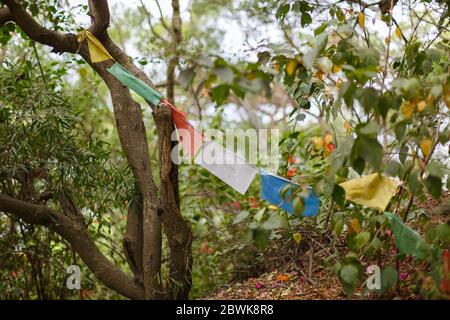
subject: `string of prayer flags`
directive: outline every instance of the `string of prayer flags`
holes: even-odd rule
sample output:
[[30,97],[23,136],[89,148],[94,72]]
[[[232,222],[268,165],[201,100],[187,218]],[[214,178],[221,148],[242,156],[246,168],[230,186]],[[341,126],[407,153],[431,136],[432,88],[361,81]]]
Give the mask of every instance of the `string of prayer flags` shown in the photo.
[[108,60],[113,60],[112,56],[111,56],[107,50],[101,43],[92,33],[87,30],[82,30],[77,36],[77,41],[80,43],[87,40],[91,63],[97,63],[102,62]]
[[397,247],[400,252],[409,255],[416,257],[420,259],[424,259],[429,251],[429,246],[420,235],[417,231],[413,230],[412,228],[405,224],[399,216],[389,212],[385,212],[384,214],[389,220],[392,231],[395,237]]
[[365,206],[375,208],[381,211],[385,210],[391,199],[395,194],[398,185],[396,181],[390,178],[381,176],[377,173],[376,173],[341,183],[340,185],[345,191],[345,195],[346,199]]
[[[294,214],[293,202],[294,198],[292,195],[292,191],[301,187],[297,184],[293,183],[293,182],[270,173],[260,168],[261,182],[261,198],[277,206],[291,214]],[[304,196],[300,193],[304,207],[302,214],[302,216],[315,216],[318,214],[320,199],[316,196],[315,196],[311,188],[308,188],[309,196]],[[284,188],[289,189],[283,197],[282,195]]]
[[106,70],[116,77],[122,84],[130,89],[147,101],[149,103],[155,106],[157,106],[161,100],[162,96],[159,92],[152,88],[143,81],[137,78],[128,71],[128,70],[118,63],[116,63],[111,67]]
[[179,137],[179,141],[184,151],[188,154],[193,157],[197,154],[198,150],[202,147],[204,140],[203,134],[194,128],[188,121],[185,113],[180,110],[176,108],[166,100],[162,99],[161,101],[171,109],[172,113],[172,118],[175,125],[177,129]]
[[256,168],[248,164],[244,158],[224,148],[214,141],[206,141],[203,145],[195,159],[195,163],[201,166],[220,179],[241,194],[245,194],[253,180],[257,172]]

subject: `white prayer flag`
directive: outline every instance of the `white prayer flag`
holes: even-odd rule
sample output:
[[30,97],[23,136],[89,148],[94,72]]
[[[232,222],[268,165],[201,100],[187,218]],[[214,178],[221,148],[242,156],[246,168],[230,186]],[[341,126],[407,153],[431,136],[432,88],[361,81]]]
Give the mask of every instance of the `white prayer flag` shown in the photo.
[[241,194],[245,194],[253,180],[258,170],[254,167],[248,164],[244,158],[224,148],[220,145],[213,141],[209,141],[204,143],[195,159],[195,163],[201,166],[233,188]]

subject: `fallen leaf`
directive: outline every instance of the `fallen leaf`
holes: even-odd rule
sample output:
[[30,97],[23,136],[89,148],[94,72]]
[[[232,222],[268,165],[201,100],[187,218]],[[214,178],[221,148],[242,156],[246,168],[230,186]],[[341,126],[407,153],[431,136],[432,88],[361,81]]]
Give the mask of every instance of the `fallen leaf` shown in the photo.
[[293,238],[296,242],[298,244],[301,242],[302,238],[302,237],[301,233],[298,232],[293,234]]
[[285,274],[279,274],[278,276],[277,274],[276,280],[281,282],[285,282],[289,281],[289,276]]

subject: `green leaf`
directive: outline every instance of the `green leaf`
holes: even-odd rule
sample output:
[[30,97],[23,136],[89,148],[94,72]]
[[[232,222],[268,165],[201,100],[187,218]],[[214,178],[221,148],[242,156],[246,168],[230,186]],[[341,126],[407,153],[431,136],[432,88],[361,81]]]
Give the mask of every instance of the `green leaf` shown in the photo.
[[258,248],[263,249],[267,247],[269,240],[271,232],[271,231],[264,228],[257,228],[253,230],[253,238]]
[[345,283],[346,281],[346,283],[354,286],[357,282],[359,277],[359,271],[358,267],[353,264],[347,264],[343,266],[343,267],[340,271],[340,276]]
[[358,250],[362,249],[369,241],[371,237],[371,236],[370,232],[364,231],[362,231],[356,235],[354,239],[355,249]]
[[379,95],[377,90],[373,88],[366,88],[362,89],[358,89],[356,93],[357,98],[363,107],[366,113],[368,113],[378,107],[379,99]]
[[391,288],[398,280],[398,272],[394,267],[390,266],[388,266],[382,271],[381,276],[381,288],[382,292],[384,292]]
[[335,202],[336,204],[342,208],[346,207],[345,206],[345,191],[342,187],[337,184],[335,184],[333,189],[332,198]]
[[371,121],[361,126],[363,127],[359,128],[359,133],[371,138],[375,139],[377,136],[380,130],[378,123],[375,121]]
[[325,49],[328,42],[328,34],[326,33],[321,33],[317,38],[316,42],[317,50],[318,54],[321,54]]
[[405,138],[406,128],[406,121],[401,121],[395,125],[394,130],[396,137],[397,140],[401,141]]
[[442,179],[433,175],[429,175],[424,181],[424,184],[427,190],[434,198],[439,199],[441,195],[442,189]]
[[328,22],[323,22],[319,27],[314,30],[314,35],[316,36],[320,34],[325,31],[329,24]]
[[421,189],[421,184],[419,180],[419,175],[418,171],[413,171],[409,176],[407,181],[408,187],[411,193],[418,193]]
[[275,213],[274,213],[269,216],[269,217],[262,225],[262,227],[269,230],[278,229],[282,228],[283,229],[287,228],[288,224],[287,223],[286,218],[282,217]]
[[285,3],[285,4],[280,5],[277,10],[275,14],[275,17],[280,20],[284,20],[285,17],[288,12],[289,12],[290,8],[290,4]]
[[398,161],[394,160],[392,160],[388,162],[385,167],[385,173],[392,177],[399,176],[400,171],[401,169],[401,165]]
[[224,66],[220,67],[217,67],[213,69],[214,74],[221,80],[226,83],[230,83],[232,82],[234,78],[234,74],[232,70],[228,67]]
[[219,85],[213,88],[211,94],[213,101],[215,101],[217,105],[217,106],[221,106],[224,102],[228,96],[230,89],[231,88],[227,85],[224,84],[220,85]]
[[302,198],[299,196],[297,196],[293,201],[293,208],[294,212],[297,217],[301,217],[301,216],[303,212],[305,207]]
[[435,161],[431,161],[427,166],[426,168],[426,172],[430,175],[437,177],[441,177],[441,179],[444,175],[444,172],[439,162]]
[[391,228],[396,240],[396,245],[400,252],[409,255],[416,257],[419,259],[424,259],[429,251],[429,247],[418,233],[402,221],[399,216],[388,212],[383,213],[389,220]]
[[301,18],[301,26],[304,27],[309,24],[312,23],[312,18],[310,14],[306,12],[303,12]]
[[355,142],[353,146],[352,154],[355,159],[359,157],[363,159],[368,163],[372,165],[377,172],[381,170],[382,161],[384,153],[383,152],[383,148],[376,139],[368,138],[361,136],[359,136]]
[[437,98],[442,94],[443,90],[443,89],[442,85],[436,85],[434,86],[433,86],[430,92],[432,96],[432,97],[436,99]]
[[237,224],[241,222],[246,219],[249,215],[249,212],[247,211],[241,211],[233,220],[233,224]]

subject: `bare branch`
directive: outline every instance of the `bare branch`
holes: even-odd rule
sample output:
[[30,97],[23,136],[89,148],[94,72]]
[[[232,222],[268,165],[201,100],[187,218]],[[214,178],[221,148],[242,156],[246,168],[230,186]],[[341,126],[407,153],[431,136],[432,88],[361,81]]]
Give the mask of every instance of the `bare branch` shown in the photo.
[[102,38],[106,33],[107,29],[109,28],[110,22],[110,15],[108,1],[106,0],[88,0],[90,10],[89,12],[91,17],[92,23],[91,27],[89,29],[90,32],[98,38]]
[[143,289],[134,283],[134,281],[113,264],[102,254],[88,234],[86,227],[79,219],[72,219],[66,215],[60,214],[45,206],[30,203],[12,198],[6,195],[0,194],[0,211],[11,214],[18,218],[23,220],[28,223],[41,225],[45,226],[54,231],[71,244],[73,248],[79,255],[88,268],[108,287],[125,296],[132,299],[143,299]]
[[172,7],[173,11],[172,20],[172,38],[171,48],[173,56],[170,60],[168,64],[167,73],[167,85],[166,90],[168,100],[172,103],[175,103],[175,69],[179,62],[179,57],[178,46],[180,45],[182,38],[182,22],[180,12],[180,6],[178,0],[172,0]]
[[63,52],[68,52],[75,53],[78,47],[75,34],[65,34],[52,30],[47,29],[39,24],[21,5],[14,0],[0,0],[8,6],[12,19],[31,39],[38,42],[52,47],[54,52],[62,53]]

